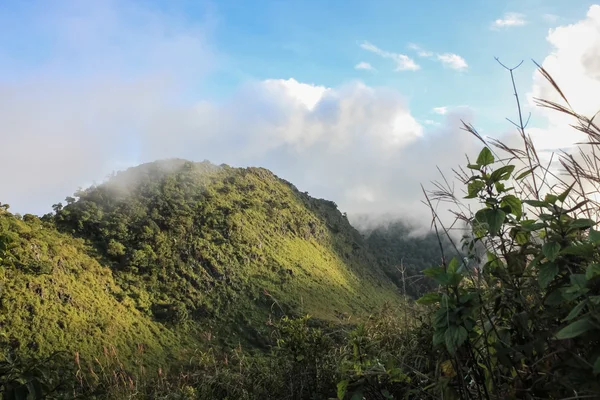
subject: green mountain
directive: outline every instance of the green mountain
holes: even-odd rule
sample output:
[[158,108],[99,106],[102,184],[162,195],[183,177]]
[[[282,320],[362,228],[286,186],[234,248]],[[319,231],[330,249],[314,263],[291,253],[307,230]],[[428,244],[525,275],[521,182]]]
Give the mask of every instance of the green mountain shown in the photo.
[[1,267],[2,291],[0,295],[0,345],[17,353],[35,357],[47,356],[56,351],[76,352],[90,357],[113,345],[129,361],[141,355],[157,364],[185,349],[201,346],[207,337],[231,348],[245,342],[255,347],[266,346],[268,332],[266,322],[282,315],[310,315],[324,322],[365,316],[385,303],[400,304],[399,292],[369,250],[362,236],[348,222],[333,202],[312,198],[267,170],[259,168],[240,169],[175,159],[142,165],[114,175],[107,182],[79,192],[64,205],[55,204],[55,213],[39,218],[29,215],[20,218],[5,211],[0,216]]
[[439,240],[435,233],[431,232],[420,235],[414,235],[416,228],[400,220],[393,220],[385,224],[378,224],[371,228],[363,230],[366,242],[371,252],[384,272],[400,289],[413,298],[417,298],[436,287],[435,282],[421,273],[424,269],[440,265],[442,252],[447,259],[457,256],[462,258],[455,248],[447,238],[443,237]]
[[137,309],[115,280],[112,271],[89,255],[90,251],[82,241],[58,232],[53,225],[28,214],[20,219],[0,208],[0,348],[27,358],[41,359],[59,351],[67,351],[71,357],[76,351],[89,356],[102,353],[104,347],[118,347],[123,357],[132,360],[136,359],[136,350],[140,344],[158,360],[164,359],[177,342],[174,335],[162,325],[150,319],[142,312]]

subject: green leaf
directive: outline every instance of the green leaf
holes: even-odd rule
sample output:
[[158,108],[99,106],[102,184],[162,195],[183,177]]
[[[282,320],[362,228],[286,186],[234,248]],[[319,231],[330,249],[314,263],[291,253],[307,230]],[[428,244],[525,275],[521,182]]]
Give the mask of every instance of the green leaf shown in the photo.
[[494,161],[494,157],[488,147],[484,147],[480,153],[477,159],[476,163],[482,166],[486,166],[492,164]]
[[467,168],[474,170],[478,170],[482,167],[480,165],[476,164],[469,164],[468,163]]
[[596,229],[591,228],[589,232],[589,240],[595,243],[600,241],[600,231],[594,230]]
[[538,274],[538,281],[542,289],[545,289],[558,273],[559,271],[558,265],[552,262],[544,264],[540,267]]
[[343,400],[347,390],[349,382],[348,380],[341,380],[337,385],[337,396],[339,400]]
[[463,326],[450,325],[444,335],[445,342],[447,350],[450,354],[454,354],[458,348],[464,343],[468,336],[468,332],[466,330]]
[[547,194],[545,197],[544,201],[548,203],[555,204],[559,197],[553,194]]
[[515,167],[514,165],[506,165],[492,172],[490,176],[490,180],[493,182],[497,182],[499,181],[506,180],[509,178]]
[[485,182],[484,182],[480,180],[474,180],[468,184],[468,194],[465,198],[469,199],[470,198],[476,198],[479,193],[485,186]]
[[534,200],[523,200],[523,203],[530,205],[534,207],[543,207],[550,208],[551,205],[548,203],[544,201]]
[[543,245],[542,250],[543,255],[550,261],[554,261],[558,255],[561,249],[561,247],[559,243],[555,242],[548,242]]
[[557,197],[560,202],[563,203],[566,199],[568,195],[574,186],[575,185],[575,181],[573,184]]
[[436,346],[441,344],[444,343],[444,337],[445,331],[439,329],[435,331],[433,337],[433,345]]
[[417,300],[416,299],[416,303],[423,305],[428,305],[435,304],[441,301],[441,296],[439,293],[435,293],[431,292],[432,293],[427,293],[421,297]]
[[511,211],[511,213],[515,215],[517,219],[520,219],[522,215],[522,203],[520,199],[513,195],[507,195],[502,198],[501,205],[501,207],[508,206],[510,207]]
[[450,286],[458,286],[464,277],[462,274],[458,273],[448,273],[447,276],[448,279],[446,284]]
[[568,315],[563,321],[564,322],[569,321],[579,316],[579,315],[585,306],[586,305],[586,301],[582,301],[573,308]]
[[586,287],[587,283],[586,276],[583,274],[572,274],[569,276],[571,285],[576,287],[578,289],[582,289]]
[[556,334],[556,338],[561,340],[565,339],[569,339],[577,337],[590,330],[594,328],[594,325],[586,318],[574,322],[570,324],[562,329]]
[[500,230],[504,221],[506,215],[504,211],[497,209],[484,208],[478,211],[475,215],[475,220],[486,225],[490,233],[493,235],[497,234]]
[[447,272],[450,273],[456,273],[460,265],[460,264],[457,258],[455,257],[453,257],[449,263],[447,268]]
[[569,224],[569,228],[572,229],[586,229],[591,227],[595,225],[596,224],[593,220],[589,219],[576,219]]
[[586,301],[582,301],[582,302],[576,305],[567,316],[563,321],[564,322],[572,320],[573,318],[577,318],[585,306],[587,302]]
[[522,179],[533,172],[537,166],[536,167],[529,169],[521,173],[514,179],[519,180],[521,180]]
[[430,267],[428,268],[427,268],[422,271],[424,275],[434,279],[438,276],[445,273],[444,269],[441,267]]
[[447,285],[449,280],[449,277],[442,267],[430,267],[432,268],[427,268],[422,271],[424,275],[429,277],[435,280],[438,284],[443,285]]
[[514,236],[515,241],[520,245],[524,245],[529,242],[530,238],[530,234],[527,232],[521,231],[517,231]]
[[495,210],[491,210],[487,214],[487,220],[489,227],[490,233],[494,234],[498,234],[500,231],[506,215],[504,211],[497,209]]
[[528,223],[522,222],[522,224],[521,229],[527,232],[531,232],[536,231],[545,227],[546,225],[543,223]]
[[568,254],[581,256],[586,257],[593,256],[595,251],[595,247],[590,243],[582,243],[584,244],[573,245],[565,247],[561,250],[560,254]]
[[590,280],[598,276],[600,276],[600,264],[592,264],[587,267],[585,276],[586,280]]

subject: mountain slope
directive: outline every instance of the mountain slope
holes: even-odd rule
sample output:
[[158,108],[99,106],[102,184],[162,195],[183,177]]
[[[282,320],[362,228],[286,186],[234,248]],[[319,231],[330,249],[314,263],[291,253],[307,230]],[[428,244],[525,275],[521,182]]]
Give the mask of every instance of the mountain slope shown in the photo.
[[[440,244],[436,235],[432,232],[417,236],[413,236],[414,228],[400,220],[396,220],[363,230],[365,241],[381,268],[392,281],[402,290],[406,289],[407,295],[417,298],[435,287],[435,283],[420,272],[426,268],[441,265],[441,255]],[[457,256],[456,250],[447,238],[441,237],[441,241],[444,254],[447,259]]]
[[76,198],[69,198],[67,206],[55,205],[56,215],[52,218],[61,231],[83,238],[93,247],[102,263],[110,267],[117,283],[142,314],[177,331],[183,326],[201,327],[203,331],[222,328],[219,338],[233,345],[242,339],[260,344],[270,314],[310,314],[320,319],[334,321],[344,312],[352,316],[365,315],[386,302],[398,302],[397,289],[378,266],[361,237],[332,202],[311,198],[265,169],[257,168],[239,169],[181,160],[171,160],[142,165],[118,174],[105,183],[77,193]]
[[170,353],[164,349],[173,348],[177,342],[175,336],[161,325],[150,320],[136,309],[113,279],[112,272],[87,255],[83,243],[66,235],[58,233],[54,227],[41,221],[36,217],[27,214],[22,221],[0,207],[0,347],[6,351],[17,353],[26,358],[48,357],[56,351],[66,351],[72,355],[78,351],[85,357],[100,354],[104,347],[114,346],[119,348],[122,356],[133,361],[138,357],[137,351],[140,344],[153,359],[164,360]]

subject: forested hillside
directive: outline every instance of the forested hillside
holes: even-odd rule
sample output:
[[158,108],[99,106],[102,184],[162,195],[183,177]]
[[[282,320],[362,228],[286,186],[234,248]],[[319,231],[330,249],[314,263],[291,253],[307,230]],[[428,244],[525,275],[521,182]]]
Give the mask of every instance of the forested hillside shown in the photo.
[[263,348],[267,345],[269,331],[266,322],[284,315],[297,316],[308,314],[321,321],[354,321],[381,307],[384,303],[399,304],[399,293],[369,252],[363,239],[332,202],[311,198],[266,170],[257,168],[240,169],[174,160],[143,165],[115,175],[105,183],[79,192],[64,205],[55,204],[55,213],[40,218],[30,215],[19,218],[3,210],[0,219],[3,289],[0,293],[2,344],[16,354],[36,358],[46,357],[56,351],[78,352],[83,356],[92,356],[108,345],[117,348],[128,362],[138,357],[137,348],[143,344],[145,362],[156,363],[187,348],[201,345],[203,336],[229,347],[243,343]]
[[117,346],[126,359],[135,360],[138,346],[143,345],[145,351],[157,362],[165,360],[178,342],[173,334],[135,308],[134,303],[116,282],[110,269],[88,254],[89,250],[82,241],[57,232],[52,224],[40,221],[37,217],[28,214],[20,220],[0,207],[0,347],[8,353],[17,354],[25,358],[41,359],[59,351],[65,351],[72,356],[77,352],[87,356],[100,354],[105,346]]
[[[400,220],[392,220],[369,229],[363,229],[367,245],[379,264],[388,276],[402,291],[406,290],[406,294],[414,298],[418,298],[427,291],[432,289],[435,285],[434,281],[422,274],[423,270],[439,264],[442,259],[442,249],[445,257],[460,256],[455,248],[446,237],[439,238],[432,232],[422,235],[414,235],[415,228]],[[443,245],[440,249],[440,240]]]
[[333,320],[340,313],[362,314],[386,301],[396,301],[395,289],[369,254],[360,235],[341,214],[334,203],[311,198],[266,170],[257,168],[242,169],[173,160],[143,165],[117,175],[106,183],[81,192],[64,207],[57,205],[54,219],[59,230],[86,240],[110,267],[120,285],[140,310],[158,320],[168,322],[201,321],[207,318],[256,318],[253,322],[264,322],[274,302],[287,313],[308,313],[319,318]]

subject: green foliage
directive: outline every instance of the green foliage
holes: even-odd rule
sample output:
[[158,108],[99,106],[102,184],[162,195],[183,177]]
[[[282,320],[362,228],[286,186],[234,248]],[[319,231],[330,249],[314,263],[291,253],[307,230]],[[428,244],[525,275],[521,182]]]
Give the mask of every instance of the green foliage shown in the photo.
[[[561,398],[576,393],[586,398],[600,396],[598,365],[600,358],[600,292],[599,269],[600,253],[596,246],[600,237],[592,228],[597,223],[589,218],[581,218],[575,212],[582,206],[573,198],[574,207],[567,206],[573,184],[557,196],[549,192],[543,200],[522,198],[523,192],[513,188],[506,188],[503,182],[511,179],[515,166],[505,165],[493,170],[494,159],[489,149],[483,148],[476,163],[468,166],[473,172],[467,183],[467,198],[478,198],[482,207],[471,219],[473,237],[465,236],[463,246],[472,250],[477,243],[487,248],[487,259],[480,269],[458,268],[456,258],[446,265],[423,271],[440,285],[440,290],[423,295],[418,303],[432,306],[432,344],[443,351],[438,361],[451,364],[452,376],[447,381],[461,398]],[[523,204],[533,207],[526,212],[536,218],[523,219]],[[529,172],[515,177],[515,181],[531,176]]]
[[121,347],[133,363],[139,357],[135,350],[140,342],[145,344],[145,356],[158,362],[169,354],[163,349],[175,346],[175,336],[137,311],[113,279],[111,271],[86,254],[85,246],[79,241],[57,232],[54,227],[35,218],[26,218],[20,220],[7,212],[0,215],[0,236],[3,240],[5,250],[0,265],[0,347],[27,359],[48,357],[57,352],[79,353],[87,360],[102,351],[103,346],[114,345]]
[[[359,234],[348,223],[333,203],[310,198],[264,169],[237,169],[176,160],[143,165],[118,174],[105,184],[82,191],[66,206],[57,211],[55,221],[60,229],[88,240],[109,264],[118,282],[140,311],[164,322],[190,321],[200,323],[214,318],[235,323],[240,314],[248,315],[257,329],[261,329],[275,299],[285,314],[309,312],[319,318],[336,320],[336,313],[363,313],[396,297],[382,270],[371,265],[372,260]],[[175,308],[179,317],[173,315]]]
[[[334,358],[344,340],[330,341],[306,321],[283,320],[274,333],[267,321],[280,316],[312,313],[316,321],[338,323],[358,319],[387,303],[399,304],[401,297],[369,251],[367,244],[332,202],[312,198],[262,168],[235,169],[207,164],[178,161],[149,164],[118,174],[104,184],[77,193],[41,219],[30,215],[19,218],[1,208],[0,220],[0,344],[9,350],[4,361],[14,356],[18,363],[43,367],[42,360],[58,351],[67,355],[62,367],[76,367],[63,374],[67,386],[85,397],[116,398],[170,393],[177,398],[281,398],[291,390],[302,398],[320,396],[323,392],[334,397],[338,374]],[[2,371],[3,392],[37,390],[37,379],[28,380],[30,367],[15,367]],[[183,383],[172,377],[164,379],[154,375],[159,366],[164,374],[178,374],[182,369],[205,377]],[[235,356],[238,365],[222,367],[222,358]],[[192,366],[184,363],[200,353],[203,358]],[[294,386],[298,375],[306,377],[300,386]],[[256,382],[268,378],[274,384]],[[44,384],[54,382],[46,378],[39,380]],[[237,350],[242,343],[249,351]]]

